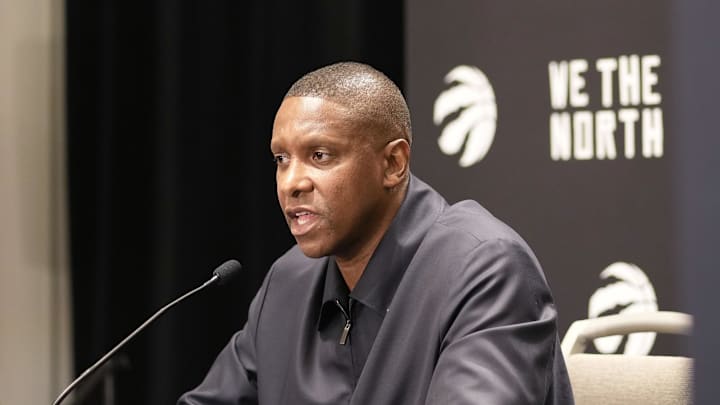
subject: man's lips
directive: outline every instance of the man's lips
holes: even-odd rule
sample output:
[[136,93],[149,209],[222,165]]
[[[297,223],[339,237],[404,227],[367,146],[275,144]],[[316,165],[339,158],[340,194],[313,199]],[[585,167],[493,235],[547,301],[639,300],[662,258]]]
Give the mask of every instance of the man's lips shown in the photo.
[[294,208],[286,210],[286,214],[289,224],[291,233],[295,236],[302,236],[310,232],[317,222],[318,216],[315,212],[305,208]]

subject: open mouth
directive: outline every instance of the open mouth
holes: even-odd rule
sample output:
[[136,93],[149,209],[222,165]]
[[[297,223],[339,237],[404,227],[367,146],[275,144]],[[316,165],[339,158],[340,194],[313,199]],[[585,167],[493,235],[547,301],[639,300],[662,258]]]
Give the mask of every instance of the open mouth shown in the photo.
[[312,213],[305,211],[295,214],[295,220],[297,221],[298,225],[303,225],[307,223],[313,219],[314,215]]
[[293,210],[288,213],[289,222],[291,233],[295,236],[301,236],[306,234],[311,231],[318,218],[317,214],[310,211],[304,210]]

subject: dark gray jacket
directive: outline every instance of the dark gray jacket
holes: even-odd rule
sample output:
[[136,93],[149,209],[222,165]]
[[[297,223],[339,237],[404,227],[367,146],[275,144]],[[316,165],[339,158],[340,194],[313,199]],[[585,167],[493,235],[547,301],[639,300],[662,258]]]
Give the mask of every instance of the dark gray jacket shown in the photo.
[[219,355],[202,384],[181,398],[178,404],[356,404],[360,405],[435,404],[548,404],[573,404],[572,394],[557,335],[556,310],[541,267],[527,244],[513,231],[474,201],[464,201],[451,206],[436,192],[417,178],[411,178],[408,195],[354,290],[349,294],[332,258],[313,259],[305,257],[296,245],[274,263],[251,306],[248,321]]

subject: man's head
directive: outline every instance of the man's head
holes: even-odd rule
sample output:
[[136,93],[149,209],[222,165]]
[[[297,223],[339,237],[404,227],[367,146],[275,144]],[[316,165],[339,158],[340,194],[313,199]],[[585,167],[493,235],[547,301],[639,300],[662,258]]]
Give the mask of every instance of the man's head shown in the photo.
[[386,142],[393,139],[404,138],[410,145],[412,141],[410,115],[406,102],[399,88],[386,76],[381,72],[368,65],[354,62],[342,62],[320,68],[305,75],[293,84],[286,94],[285,99],[292,97],[316,97],[331,101],[352,110],[353,119],[358,124],[365,127],[364,135],[373,135]]
[[335,255],[341,260],[352,260],[359,255],[366,256],[372,253],[387,229],[402,201],[408,178],[411,135],[409,113],[404,99],[398,88],[386,76],[369,66],[357,63],[338,63],[309,73],[297,81],[287,93],[277,113],[274,124],[271,147],[277,163],[276,175],[278,199],[288,221],[291,231],[305,254],[312,257]]

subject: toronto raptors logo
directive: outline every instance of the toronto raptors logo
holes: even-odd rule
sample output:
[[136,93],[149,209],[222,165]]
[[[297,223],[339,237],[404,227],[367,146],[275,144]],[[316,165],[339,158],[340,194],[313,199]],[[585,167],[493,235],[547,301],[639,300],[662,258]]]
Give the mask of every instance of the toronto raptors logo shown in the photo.
[[[639,267],[633,264],[621,262],[617,262],[612,264],[600,273],[600,278],[609,283],[598,289],[590,298],[588,309],[588,318],[594,318],[600,316],[621,313],[637,313],[658,311],[658,306],[655,291],[649,279]],[[649,353],[655,341],[656,333],[650,332],[628,334],[623,353],[637,355],[644,355]],[[593,340],[595,347],[600,353],[614,353],[618,352],[625,336],[609,336]]]
[[437,142],[443,154],[452,155],[462,152],[459,161],[460,167],[468,167],[482,160],[489,150],[495,135],[497,114],[497,108],[493,89],[484,73],[478,68],[465,65],[460,65],[451,70],[446,76],[444,80],[450,87],[439,95],[434,104],[434,113],[433,120],[436,125],[446,124]]

